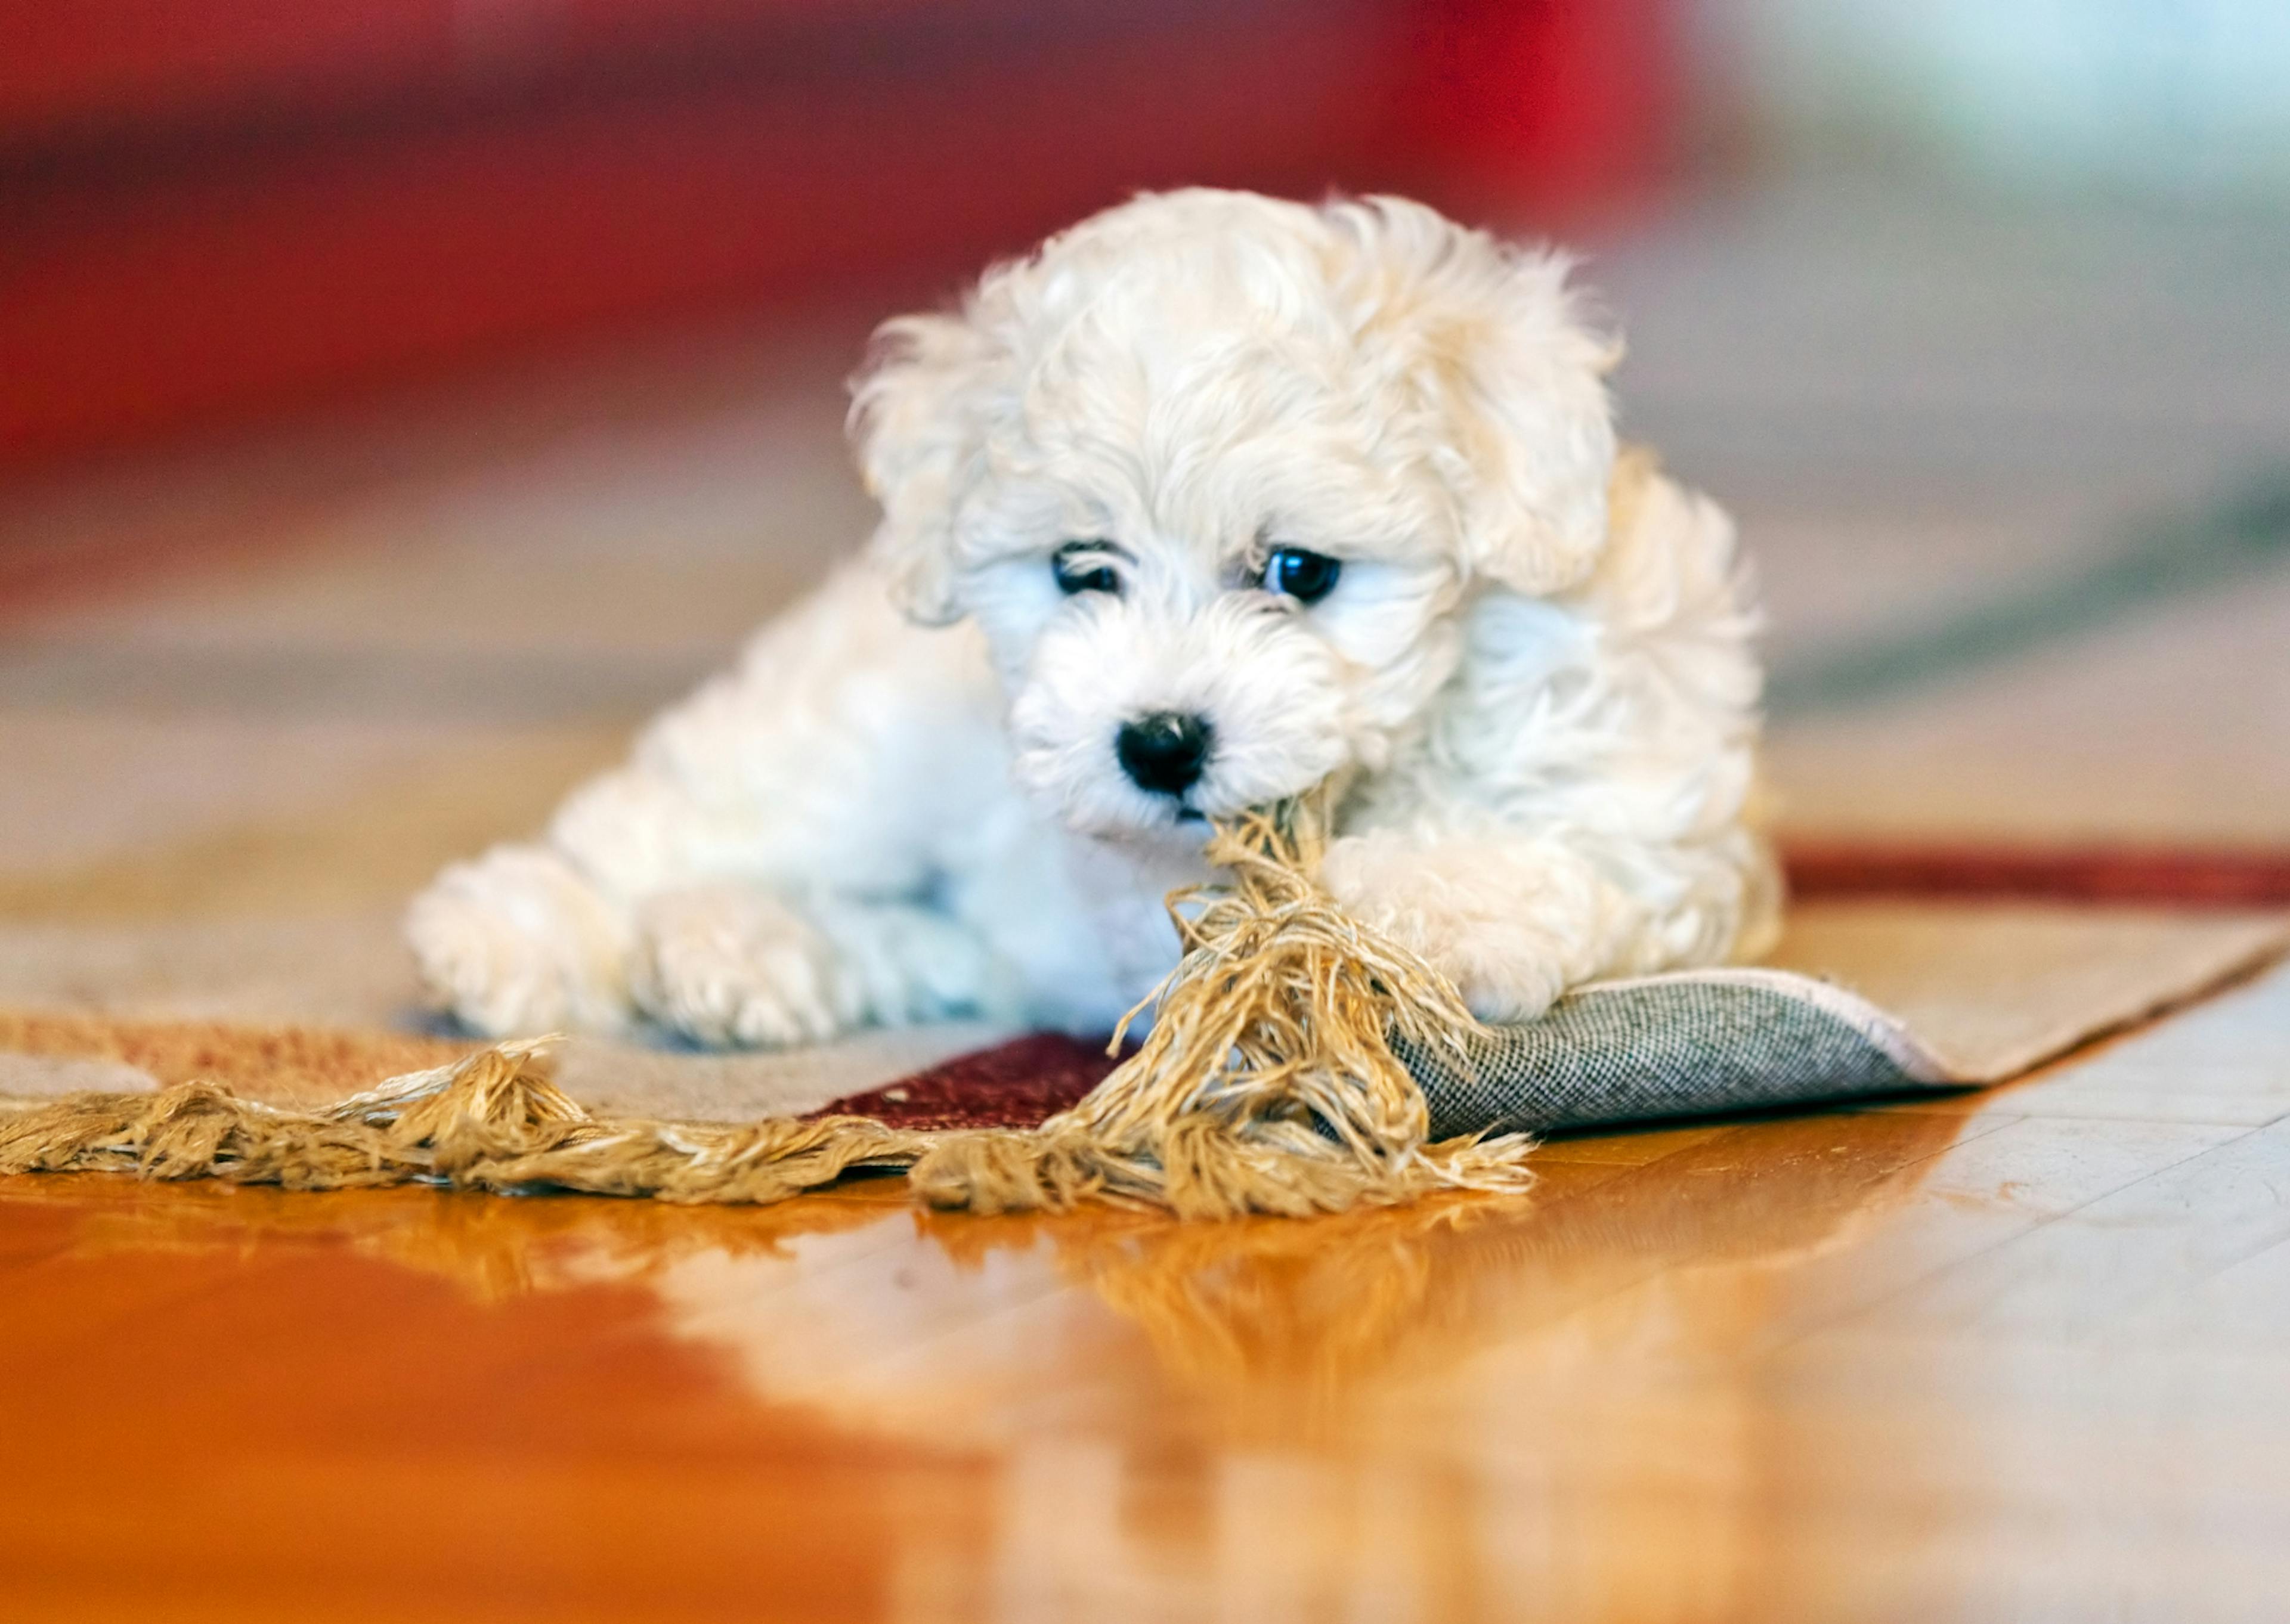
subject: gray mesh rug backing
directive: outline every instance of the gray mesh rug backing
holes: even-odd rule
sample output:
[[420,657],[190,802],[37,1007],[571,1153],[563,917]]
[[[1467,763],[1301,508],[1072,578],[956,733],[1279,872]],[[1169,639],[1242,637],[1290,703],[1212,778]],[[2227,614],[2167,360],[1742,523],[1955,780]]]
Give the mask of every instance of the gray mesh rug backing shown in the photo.
[[1684,973],[1605,983],[1580,989],[1533,1022],[1493,1028],[1492,1036],[1469,1041],[1462,1053],[1401,1044],[1399,1052],[1425,1090],[1437,1138],[1471,1132],[1536,1132],[1928,1090],[1956,1082],[1886,1014],[1834,986],[1777,971],[1738,970]]

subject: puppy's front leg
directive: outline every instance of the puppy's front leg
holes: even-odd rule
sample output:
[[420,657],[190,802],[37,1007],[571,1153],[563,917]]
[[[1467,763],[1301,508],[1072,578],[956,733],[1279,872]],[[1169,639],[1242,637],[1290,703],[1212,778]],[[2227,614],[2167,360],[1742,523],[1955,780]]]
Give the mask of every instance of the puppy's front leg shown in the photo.
[[863,1024],[898,1026],[959,1015],[1012,1019],[1020,1001],[1009,973],[973,933],[943,915],[910,904],[818,896],[799,900],[753,884],[717,883],[662,892],[638,906],[629,972],[629,988],[637,1007],[664,1027],[711,1045],[781,1047],[823,1041]]
[[996,1013],[1009,1002],[982,942],[949,913],[926,905],[939,872],[961,861],[961,841],[993,795],[1007,793],[990,672],[965,640],[907,626],[867,569],[853,568],[754,640],[735,670],[709,683],[648,727],[629,762],[577,788],[537,844],[504,846],[450,869],[413,904],[408,932],[431,996],[470,1027],[494,1035],[569,1027],[612,1030],[647,1015],[705,1043],[779,1045],[821,1040],[864,1022],[910,1020],[965,1011]]
[[1643,916],[1579,854],[1553,841],[1461,838],[1425,840],[1392,830],[1342,837],[1330,844],[1321,881],[1348,912],[1418,953],[1453,980],[1474,1013],[1489,1021],[1517,1021],[1541,1015],[1565,990],[1611,970],[1620,945],[1635,932]]
[[451,865],[412,905],[406,922],[407,939],[433,1000],[470,1029],[494,1036],[578,1029],[611,1032],[626,1028],[631,1014],[624,970],[631,936],[626,908],[601,891],[560,852],[543,844],[501,844],[471,860]]

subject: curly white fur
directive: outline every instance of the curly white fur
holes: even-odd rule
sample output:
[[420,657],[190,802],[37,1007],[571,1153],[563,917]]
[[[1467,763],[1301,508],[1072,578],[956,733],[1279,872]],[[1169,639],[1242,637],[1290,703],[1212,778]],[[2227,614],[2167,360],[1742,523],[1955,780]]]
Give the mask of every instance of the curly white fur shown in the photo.
[[[1603,376],[1616,350],[1580,316],[1561,256],[1515,250],[1398,199],[1303,205],[1242,194],[1189,191],[1137,198],[987,274],[959,313],[893,320],[855,389],[853,436],[885,518],[868,553],[753,641],[736,667],[651,724],[627,764],[576,790],[538,845],[505,846],[450,868],[412,905],[408,932],[430,989],[462,1021],[485,1033],[624,1026],[639,1015],[711,1044],[817,1042],[854,1027],[973,1012],[1085,1030],[1106,1028],[1174,962],[1163,893],[1200,876],[1200,819],[1299,791],[1334,773],[1347,788],[1324,879],[1344,904],[1447,970],[1484,1017],[1524,1019],[1585,980],[1711,962],[1756,949],[1774,925],[1778,895],[1766,847],[1747,823],[1760,682],[1731,524],[1712,504],[1659,478],[1609,527],[1614,435]],[[1181,800],[1131,782],[1114,750],[1121,723],[1158,710],[1204,716],[1215,741],[1198,783]],[[1309,607],[1255,585],[1268,549],[1285,545],[1341,560],[1336,589]],[[1071,539],[1106,541],[1118,591],[1061,592],[1051,556]]]

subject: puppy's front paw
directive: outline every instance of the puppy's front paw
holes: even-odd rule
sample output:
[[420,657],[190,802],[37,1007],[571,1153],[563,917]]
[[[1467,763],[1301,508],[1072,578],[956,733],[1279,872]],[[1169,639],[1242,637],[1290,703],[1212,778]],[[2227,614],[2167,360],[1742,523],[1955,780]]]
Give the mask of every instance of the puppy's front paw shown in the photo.
[[713,887],[665,894],[648,901],[640,911],[629,975],[637,1004],[661,1024],[701,1043],[717,1046],[787,1047],[825,1041],[858,1024],[863,1011],[860,989],[827,938],[791,908],[763,891],[741,887]]
[[1354,916],[1422,956],[1454,982],[1472,1012],[1484,1020],[1507,1022],[1530,1020],[1542,1013],[1569,987],[1587,977],[1589,896],[1563,865],[1541,864],[1499,844],[1459,841],[1421,844],[1387,834],[1340,838],[1328,848],[1320,877],[1326,889]]
[[475,1031],[497,1037],[569,1028],[611,1032],[626,1027],[629,1012],[621,964],[625,949],[625,928],[619,916],[562,858],[543,847],[504,845],[448,868],[410,907],[404,930],[430,999]]

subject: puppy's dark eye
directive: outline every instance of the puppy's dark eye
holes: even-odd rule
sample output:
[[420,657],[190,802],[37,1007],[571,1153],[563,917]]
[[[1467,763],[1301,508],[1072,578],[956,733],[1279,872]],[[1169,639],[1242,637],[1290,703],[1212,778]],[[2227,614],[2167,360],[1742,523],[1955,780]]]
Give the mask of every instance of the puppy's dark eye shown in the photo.
[[1053,570],[1061,590],[1069,595],[1088,592],[1119,593],[1121,587],[1121,578],[1110,561],[1107,542],[1093,540],[1066,542],[1053,556]]
[[1264,589],[1310,605],[1325,597],[1336,585],[1342,567],[1339,560],[1301,548],[1282,548],[1274,549],[1268,558],[1261,580]]

